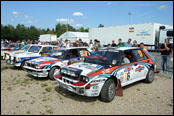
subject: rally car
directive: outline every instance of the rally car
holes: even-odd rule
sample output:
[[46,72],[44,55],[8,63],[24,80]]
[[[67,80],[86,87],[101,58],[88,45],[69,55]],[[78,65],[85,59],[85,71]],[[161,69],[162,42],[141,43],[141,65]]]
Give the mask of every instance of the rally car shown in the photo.
[[8,62],[9,62],[9,56],[13,54],[22,53],[26,51],[28,51],[31,46],[32,45],[24,45],[21,49],[17,50],[19,49],[15,49],[11,51],[5,51],[4,54],[3,59],[7,60],[5,61]]
[[25,63],[25,61],[37,58],[44,56],[46,56],[52,51],[50,50],[58,49],[58,48],[57,46],[49,45],[36,45],[38,44],[34,45],[34,43],[29,49],[27,52],[21,53],[10,55],[9,61],[10,59],[10,61],[6,63],[12,64],[17,67],[22,67],[20,68],[24,69],[23,67]]
[[59,73],[59,71],[62,66],[66,66],[80,61],[83,61],[84,58],[83,57],[90,55],[90,52],[86,49],[88,48],[80,47],[72,47],[68,48],[63,48],[56,50],[52,51],[47,57],[43,57],[27,61],[26,62],[24,68],[30,76],[31,75],[37,77],[48,77],[53,80],[54,79],[53,75],[57,73]]
[[7,52],[21,49],[23,46],[21,43],[12,43],[7,46],[1,47],[1,55],[2,59],[5,59],[4,55],[6,51]]
[[[92,55],[89,57],[85,58],[84,62],[81,62],[63,67],[61,69],[60,74],[58,74],[54,75],[55,80],[59,83],[59,85],[69,90],[70,91],[80,95],[91,97],[98,96],[100,96],[103,101],[108,102],[112,101],[113,100],[115,95],[121,96],[123,95],[121,86],[122,87],[128,85],[137,81],[143,80],[148,83],[149,83],[153,82],[154,78],[154,72],[156,72],[156,62],[153,56],[148,52],[144,49],[143,49],[136,47],[122,47],[112,50],[107,50],[97,51],[101,54],[96,54]],[[130,61],[129,62],[125,62],[125,58]]]

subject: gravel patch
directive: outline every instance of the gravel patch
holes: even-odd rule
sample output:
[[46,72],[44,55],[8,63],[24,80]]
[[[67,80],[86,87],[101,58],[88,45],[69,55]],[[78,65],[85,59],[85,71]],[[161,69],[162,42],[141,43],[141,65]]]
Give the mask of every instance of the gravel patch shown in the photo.
[[[112,102],[108,103],[103,102],[97,97],[91,98],[77,95],[62,88],[54,81],[50,80],[46,78],[41,78],[37,79],[26,74],[26,72],[12,67],[8,65],[3,61],[1,59],[1,114],[4,115],[48,115],[52,114],[65,115],[71,115],[75,114],[80,115],[85,115],[94,114],[101,115],[105,114],[106,115],[110,114],[121,115],[145,115],[143,114],[151,115],[149,114],[156,115],[162,115],[164,114],[173,115],[173,80],[167,77],[161,76],[160,74],[156,74],[155,79],[152,84],[148,84],[141,81],[130,85],[123,88],[123,96],[121,97],[115,96],[115,98]],[[2,68],[6,66],[8,68]]]

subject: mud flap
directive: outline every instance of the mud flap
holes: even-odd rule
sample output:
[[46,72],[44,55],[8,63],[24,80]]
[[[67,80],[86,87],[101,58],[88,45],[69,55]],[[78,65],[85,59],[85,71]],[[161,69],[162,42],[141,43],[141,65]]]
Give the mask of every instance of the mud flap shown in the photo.
[[160,70],[156,69],[155,73],[159,73],[159,71]]
[[118,89],[117,87],[115,96],[123,96],[123,90],[122,89],[120,80],[118,80]]

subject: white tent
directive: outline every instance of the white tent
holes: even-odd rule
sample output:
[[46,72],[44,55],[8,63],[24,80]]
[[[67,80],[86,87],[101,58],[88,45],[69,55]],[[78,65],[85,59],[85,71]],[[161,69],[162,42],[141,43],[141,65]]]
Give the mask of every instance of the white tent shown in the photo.
[[70,42],[75,42],[75,41],[80,39],[84,42],[90,43],[89,42],[89,33],[87,32],[73,32],[70,31],[66,32],[64,34],[60,35],[58,39],[67,40],[65,39],[72,41]]

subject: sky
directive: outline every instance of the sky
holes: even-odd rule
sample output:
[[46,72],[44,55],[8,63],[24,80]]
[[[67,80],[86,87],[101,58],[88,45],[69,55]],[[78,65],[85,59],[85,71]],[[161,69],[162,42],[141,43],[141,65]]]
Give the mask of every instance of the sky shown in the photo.
[[38,28],[46,29],[48,28],[53,29],[57,23],[69,24],[76,28],[80,28],[82,26],[85,28],[95,28],[102,24],[106,27],[110,26],[125,25],[133,24],[152,23],[158,23],[170,25],[173,25],[173,1],[1,1],[1,24],[6,25],[10,24],[14,26],[18,24],[23,24],[28,27],[32,25]]

